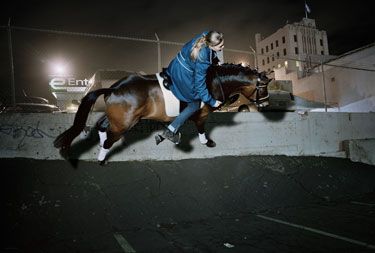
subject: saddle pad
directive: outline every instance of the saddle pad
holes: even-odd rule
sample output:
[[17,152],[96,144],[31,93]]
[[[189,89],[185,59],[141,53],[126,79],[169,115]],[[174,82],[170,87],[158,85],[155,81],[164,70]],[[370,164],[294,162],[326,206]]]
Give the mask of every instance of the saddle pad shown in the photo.
[[179,114],[180,110],[180,102],[174,95],[171,91],[166,89],[163,84],[163,79],[158,72],[157,74],[156,72],[156,76],[158,80],[160,87],[162,91],[165,103],[165,109],[167,116],[171,117],[175,117]]
[[[165,103],[165,108],[167,116],[171,117],[175,117],[179,115],[181,103],[180,102],[171,91],[165,88],[163,84],[163,78],[159,75],[161,74],[157,73],[155,74],[158,80],[160,87],[162,91]],[[201,108],[205,106],[204,102],[201,102],[200,107]]]

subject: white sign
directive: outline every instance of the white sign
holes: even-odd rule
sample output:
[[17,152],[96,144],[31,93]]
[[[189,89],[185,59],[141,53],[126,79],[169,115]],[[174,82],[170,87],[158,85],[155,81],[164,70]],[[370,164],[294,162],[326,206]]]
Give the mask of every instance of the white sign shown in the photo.
[[49,83],[50,86],[53,92],[84,92],[89,83],[89,79],[88,81],[86,78],[83,80],[76,79],[72,77],[53,77]]

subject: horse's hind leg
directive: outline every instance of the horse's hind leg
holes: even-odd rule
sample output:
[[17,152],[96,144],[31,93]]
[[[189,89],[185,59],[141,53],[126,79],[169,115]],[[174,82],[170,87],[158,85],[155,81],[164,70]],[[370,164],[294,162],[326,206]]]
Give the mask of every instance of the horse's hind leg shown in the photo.
[[96,125],[96,127],[98,130],[99,139],[99,143],[100,147],[103,147],[104,143],[104,142],[107,138],[107,130],[109,127],[109,121],[107,116],[105,115],[103,115],[98,121]]
[[105,132],[101,132],[104,133],[106,133],[106,138],[103,144],[104,145],[101,145],[98,157],[98,161],[102,163],[105,159],[110,149],[116,141],[117,142],[122,136],[122,135],[125,131],[126,130],[119,132],[114,132],[109,129]]
[[133,114],[127,114],[126,117],[126,121],[124,117],[125,117],[124,113],[118,114],[120,113],[114,114],[116,115],[111,114],[108,118],[109,122],[109,126],[107,129],[106,134],[106,138],[103,144],[100,149],[98,157],[98,161],[103,162],[105,159],[110,149],[113,145],[116,142],[121,138],[126,131],[130,129],[139,121],[139,117],[138,117]]

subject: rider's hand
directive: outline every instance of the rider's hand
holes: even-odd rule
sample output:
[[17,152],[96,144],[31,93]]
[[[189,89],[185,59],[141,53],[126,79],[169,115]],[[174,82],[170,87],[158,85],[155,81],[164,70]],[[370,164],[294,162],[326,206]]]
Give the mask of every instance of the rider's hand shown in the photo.
[[217,100],[216,101],[214,105],[215,108],[219,107],[222,103],[221,101]]

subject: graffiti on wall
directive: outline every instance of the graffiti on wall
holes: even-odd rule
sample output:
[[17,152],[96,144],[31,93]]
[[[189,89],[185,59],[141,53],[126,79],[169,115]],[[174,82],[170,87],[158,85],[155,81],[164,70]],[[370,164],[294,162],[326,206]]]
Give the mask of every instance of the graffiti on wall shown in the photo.
[[39,121],[34,125],[25,125],[21,126],[13,124],[0,124],[0,135],[4,135],[8,136],[12,138],[17,141],[16,142],[17,146],[16,149],[22,149],[22,148],[25,144],[26,139],[29,138],[35,139],[50,138],[56,138],[56,136],[60,133],[55,134],[47,133],[47,132],[40,129],[40,123]]

